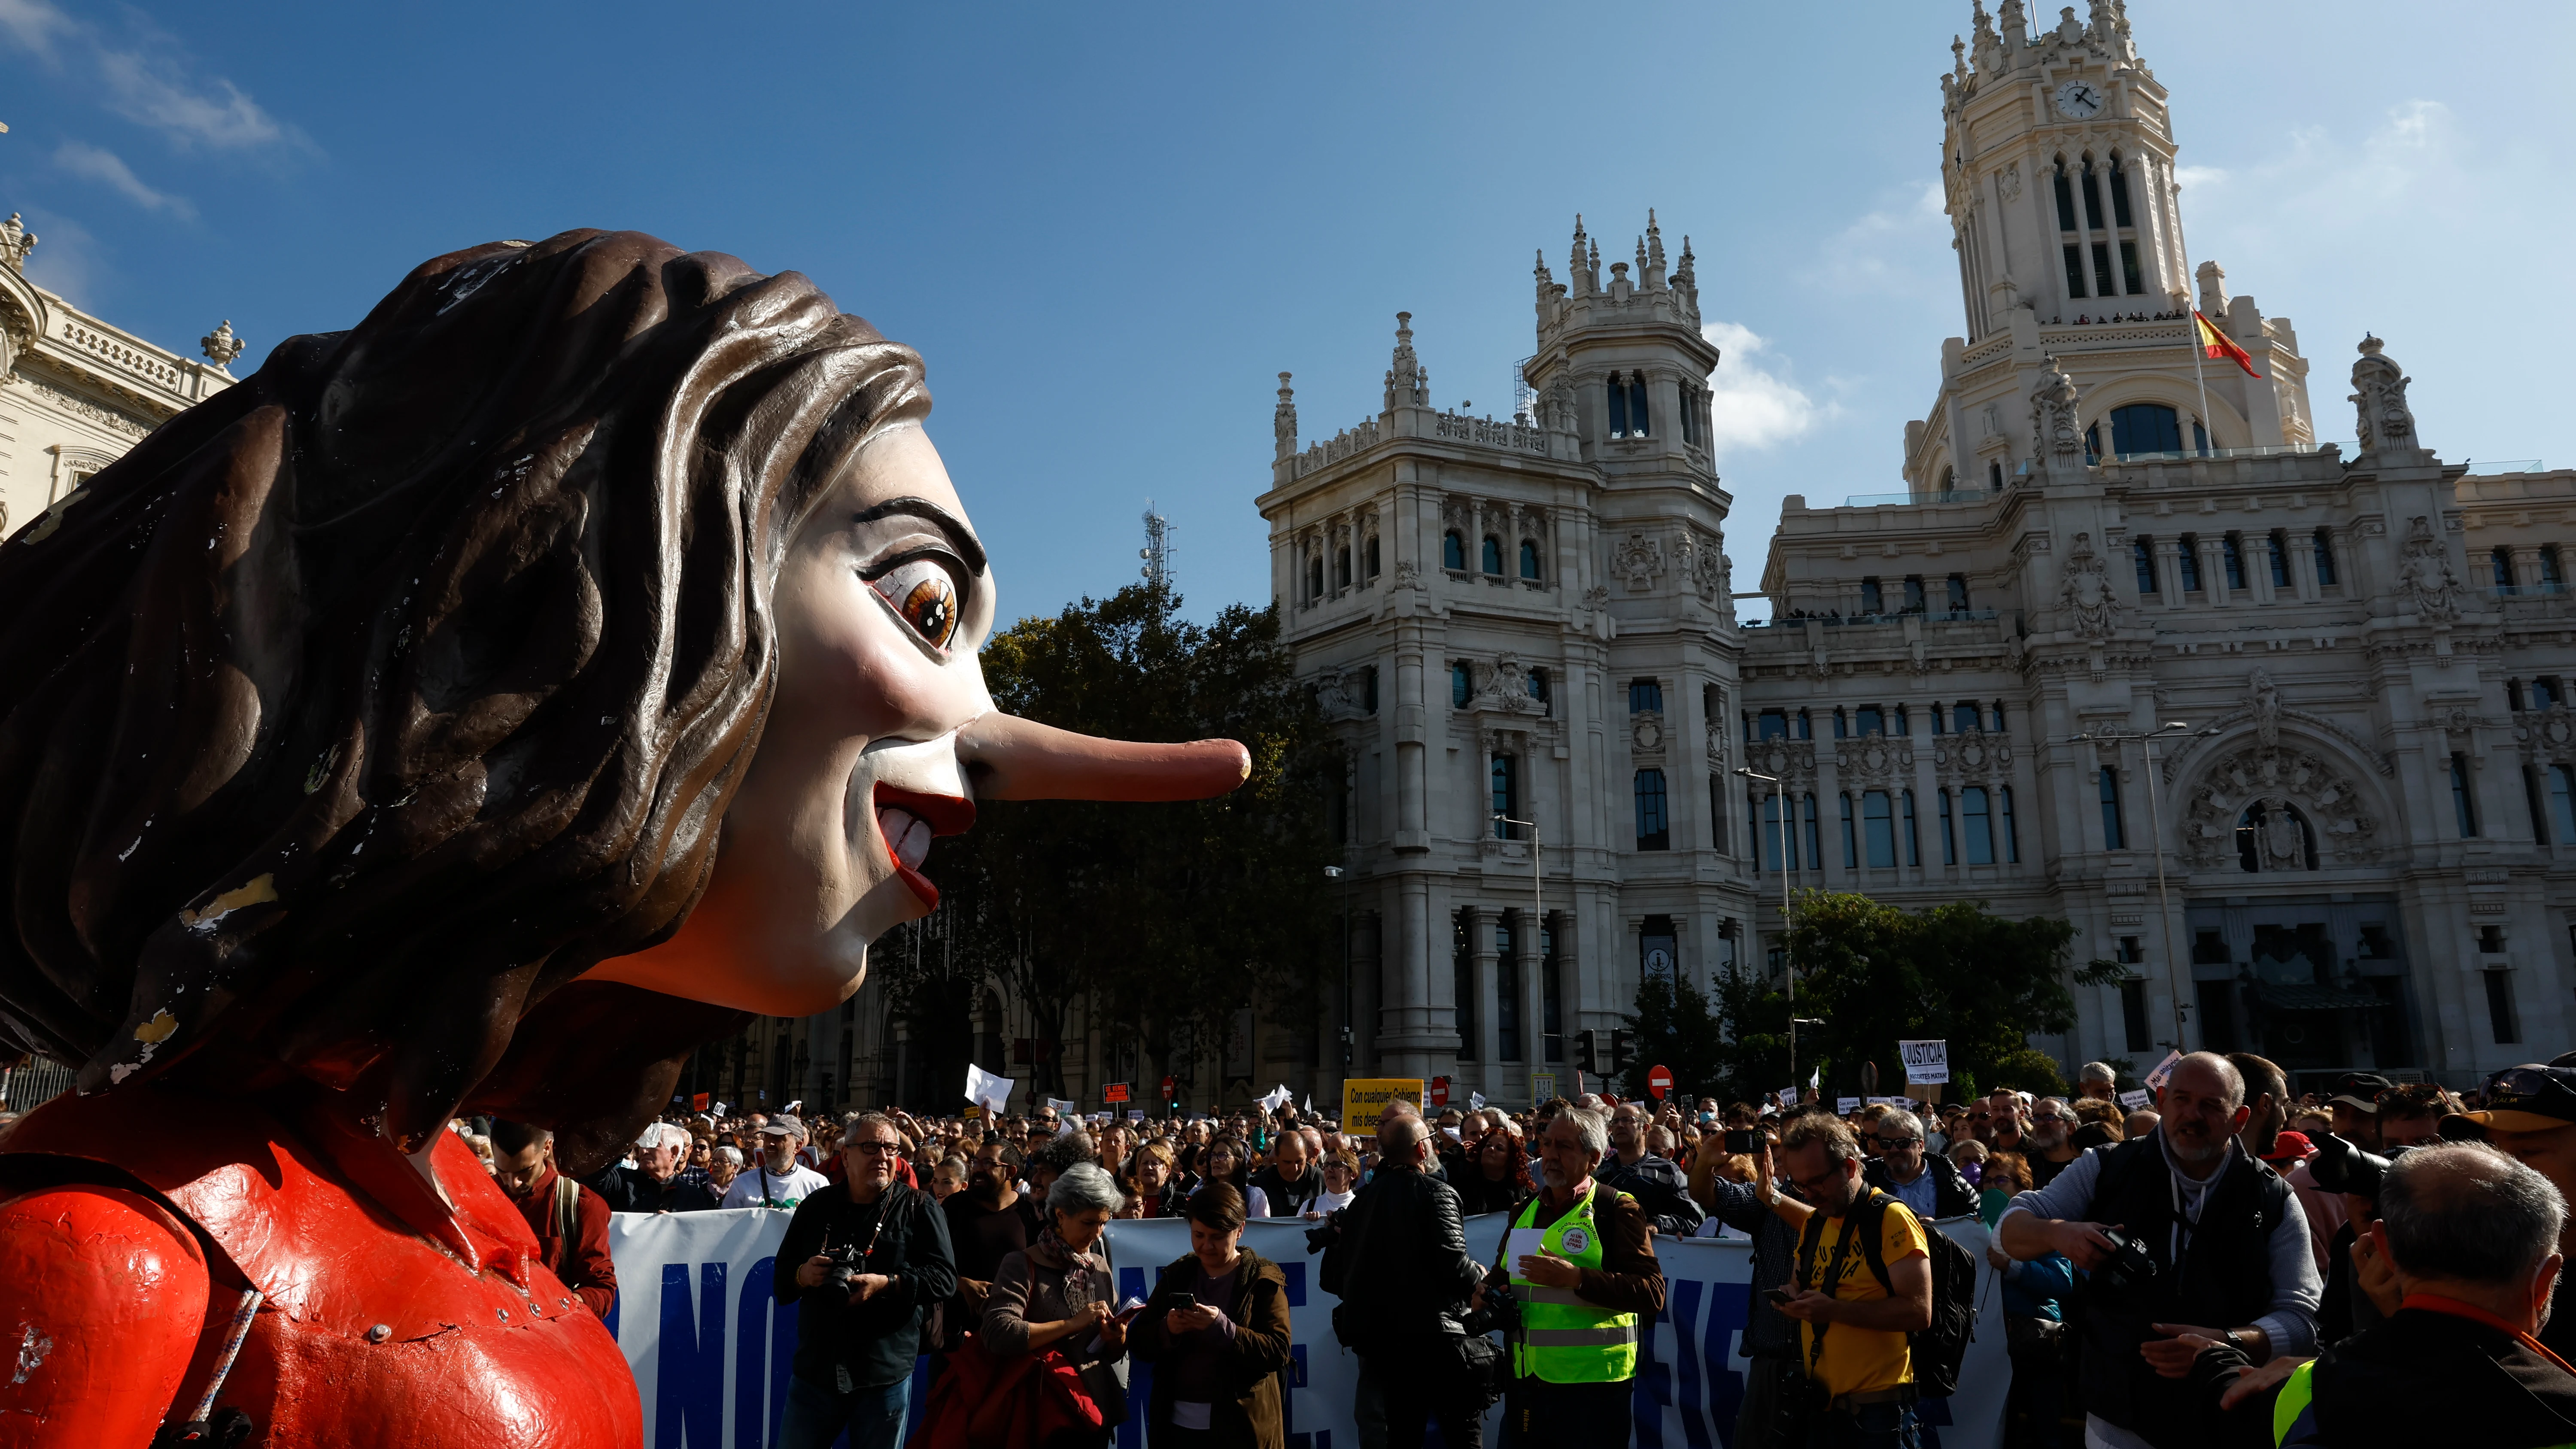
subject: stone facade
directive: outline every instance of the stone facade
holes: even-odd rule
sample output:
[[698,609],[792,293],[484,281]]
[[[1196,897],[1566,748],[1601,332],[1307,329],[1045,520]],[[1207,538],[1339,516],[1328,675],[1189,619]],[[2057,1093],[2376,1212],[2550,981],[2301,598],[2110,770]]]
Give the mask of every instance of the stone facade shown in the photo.
[[[2354,443],[2320,443],[2297,336],[2184,250],[2168,110],[2116,0],[2034,34],[2015,0],[1960,41],[1944,88],[1944,166],[1969,335],[1945,341],[1935,406],[1906,432],[1906,492],[1817,507],[1791,496],[1762,570],[1766,620],[1739,624],[1721,542],[1728,501],[1706,451],[1708,370],[1687,249],[1668,277],[1654,227],[1607,281],[1579,220],[1566,282],[1539,264],[1532,407],[1503,422],[1435,411],[1403,317],[1379,415],[1303,448],[1284,376],[1267,492],[1275,599],[1355,753],[1346,820],[1357,1074],[1445,1074],[1504,1103],[1571,1082],[1572,1032],[1617,1024],[1645,971],[1773,970],[1780,883],[1862,891],[1913,908],[1961,898],[2075,923],[2078,956],[2123,962],[2126,981],[2080,991],[2077,1028],[2039,1044],[2067,1062],[2126,1057],[2142,1071],[2172,1046],[2259,1050],[2310,1080],[2349,1067],[2455,1083],[2566,1046],[2576,908],[2576,604],[2564,587],[2576,542],[2576,470],[2468,475],[2416,434],[2402,371],[2372,337],[2353,363]],[[2250,356],[2251,372],[2197,349],[2194,308]],[[1792,802],[1785,857],[1774,790]]]
[[83,481],[171,416],[233,384],[226,367],[244,348],[226,321],[200,341],[204,361],[181,356],[82,311],[26,279],[22,268],[39,240],[13,215],[0,224],[0,535],[17,531],[76,498]]

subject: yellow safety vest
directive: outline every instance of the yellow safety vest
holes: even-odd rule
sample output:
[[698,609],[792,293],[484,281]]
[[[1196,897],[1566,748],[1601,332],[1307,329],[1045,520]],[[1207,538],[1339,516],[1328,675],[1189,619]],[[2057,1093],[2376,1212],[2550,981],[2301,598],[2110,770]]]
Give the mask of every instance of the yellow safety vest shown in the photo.
[[[2297,1366],[2281,1387],[2274,1402],[2273,1423],[2276,1446],[2313,1445],[2317,1443],[2313,1418],[2310,1413],[2314,1392],[2313,1376],[2314,1360]],[[2576,1449],[2576,1446],[2558,1446],[2558,1449]],[[2300,1436],[2295,1440],[2291,1437],[2294,1431]]]
[[[1572,1289],[1541,1286],[1520,1277],[1514,1261],[1510,1281],[1521,1306],[1521,1330],[1514,1343],[1514,1374],[1553,1383],[1622,1382],[1633,1377],[1637,1357],[1638,1315],[1599,1308],[1581,1300]],[[1571,1211],[1545,1231],[1541,1241],[1544,1251],[1583,1268],[1600,1269],[1605,1253],[1594,1216],[1592,1195],[1588,1193]],[[1533,1197],[1513,1226],[1525,1230],[1533,1227],[1542,1201]]]

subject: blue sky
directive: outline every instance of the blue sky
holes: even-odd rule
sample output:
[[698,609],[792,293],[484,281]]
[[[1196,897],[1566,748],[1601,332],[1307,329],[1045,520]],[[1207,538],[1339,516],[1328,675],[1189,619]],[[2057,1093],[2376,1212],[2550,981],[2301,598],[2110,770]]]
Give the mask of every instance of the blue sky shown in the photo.
[[[1560,261],[1577,210],[1618,257],[1655,206],[1670,238],[1694,238],[1705,314],[1719,331],[1718,425],[1738,579],[1754,580],[1780,499],[1895,490],[1903,424],[1930,404],[1941,337],[1961,330],[1955,270],[1936,193],[1939,76],[1968,4],[986,6],[554,4],[124,6],[0,0],[0,195],[43,239],[30,270],[86,308],[183,351],[222,317],[252,341],[246,368],[285,335],[347,326],[416,262],[454,247],[581,226],[631,227],[815,277],[844,306],[925,353],[938,406],[931,427],[996,559],[1006,619],[1130,580],[1148,497],[1178,524],[1178,575],[1195,614],[1267,595],[1266,539],[1250,500],[1267,485],[1275,372],[1293,370],[1309,440],[1374,412],[1397,309],[1411,310],[1437,402],[1506,410],[1511,362],[1531,349],[1532,250]],[[2424,435],[2445,457],[2576,459],[2565,400],[2575,308],[2563,260],[2576,227],[2576,179],[2558,69],[2576,37],[2576,6],[2129,2],[2142,57],[2174,94],[2189,250],[2300,330],[2320,419],[2342,420],[2351,346],[2367,328],[2409,369]]]

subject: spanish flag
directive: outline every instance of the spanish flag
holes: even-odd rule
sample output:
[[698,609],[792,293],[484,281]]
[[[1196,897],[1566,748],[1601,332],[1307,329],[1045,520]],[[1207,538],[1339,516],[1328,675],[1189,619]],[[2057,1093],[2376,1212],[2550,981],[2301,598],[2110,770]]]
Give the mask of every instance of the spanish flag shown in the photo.
[[2218,330],[2202,313],[2194,308],[2193,317],[2198,337],[2198,342],[2204,356],[2212,360],[2232,360],[2249,376],[2259,380],[2264,376],[2253,368],[2250,356],[2237,344]]

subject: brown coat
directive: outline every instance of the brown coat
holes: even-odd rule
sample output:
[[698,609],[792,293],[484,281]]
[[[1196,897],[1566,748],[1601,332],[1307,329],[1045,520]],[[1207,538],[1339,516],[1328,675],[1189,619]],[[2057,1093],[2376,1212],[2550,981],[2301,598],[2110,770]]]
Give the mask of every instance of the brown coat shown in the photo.
[[[1281,1371],[1290,1360],[1290,1328],[1285,1276],[1277,1264],[1241,1248],[1235,1301],[1227,1310],[1236,1327],[1230,1341],[1236,1398],[1216,1403],[1211,1423],[1212,1444],[1219,1449],[1285,1449]],[[1152,1362],[1167,1345],[1164,1330],[1165,1308],[1150,1307],[1139,1315],[1129,1333],[1136,1359]],[[1194,1290],[1204,1270],[1195,1255],[1185,1255],[1162,1270],[1155,1292]],[[1160,1435],[1169,1418],[1172,1403],[1164,1378],[1158,1374],[1148,1411],[1148,1436]]]
[[[1028,1248],[1005,1256],[990,1289],[980,1327],[984,1349],[1003,1358],[1029,1353],[1030,1325],[1058,1322],[1074,1315],[1076,1303],[1087,1309],[1093,1302],[1116,1306],[1114,1281],[1103,1249],[1074,1255],[1051,1228]],[[1089,1335],[1076,1335],[1051,1345],[1075,1367],[1110,1428],[1124,1422],[1127,1403],[1127,1359],[1124,1352],[1089,1354]]]

